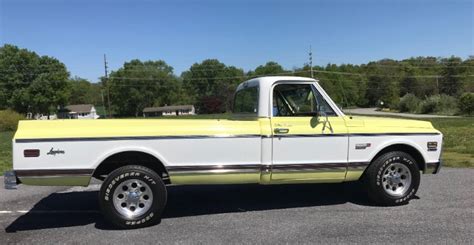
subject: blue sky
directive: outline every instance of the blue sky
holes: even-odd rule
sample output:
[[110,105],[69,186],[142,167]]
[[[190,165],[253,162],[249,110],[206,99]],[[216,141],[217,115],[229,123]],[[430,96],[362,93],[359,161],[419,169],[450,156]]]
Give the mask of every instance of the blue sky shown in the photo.
[[153,60],[162,59],[175,68],[177,76],[194,63],[209,58],[216,58],[229,65],[240,67],[246,71],[271,60],[279,62],[286,68],[300,67],[307,61],[309,45],[313,47],[315,64],[322,65],[329,63],[359,63],[386,58],[400,59],[415,56],[460,56],[464,58],[474,54],[474,1],[464,0],[441,1],[437,0],[363,0],[359,1],[341,0],[323,1],[271,0],[200,0],[151,1],[137,0],[133,1],[67,0],[0,0],[0,45],[8,43],[32,50],[42,55],[53,56],[65,63],[72,75],[87,78],[94,82],[103,74],[103,53],[107,54],[111,70],[116,70],[125,62],[132,59]]

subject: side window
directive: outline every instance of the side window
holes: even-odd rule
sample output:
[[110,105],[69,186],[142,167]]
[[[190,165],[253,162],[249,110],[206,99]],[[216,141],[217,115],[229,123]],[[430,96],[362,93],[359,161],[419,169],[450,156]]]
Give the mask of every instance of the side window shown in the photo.
[[287,117],[290,116],[313,116],[317,109],[316,102],[313,90],[310,84],[281,84],[275,86],[273,92],[273,116]]
[[254,86],[237,91],[234,98],[234,104],[233,111],[234,113],[253,114],[257,114],[258,108],[258,102],[259,92],[258,87]]
[[325,113],[328,116],[337,116],[337,114],[335,112],[324,98],[315,88],[316,94],[316,98],[318,106],[318,113],[321,114]]

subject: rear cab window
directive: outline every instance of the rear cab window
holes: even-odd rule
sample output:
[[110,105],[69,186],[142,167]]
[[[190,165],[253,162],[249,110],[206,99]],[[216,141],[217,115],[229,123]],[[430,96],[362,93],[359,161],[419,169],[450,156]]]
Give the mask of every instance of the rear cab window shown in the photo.
[[254,86],[245,88],[242,89],[237,91],[234,97],[233,113],[236,114],[242,114],[246,115],[257,116],[258,112],[259,89],[259,87],[257,86]]

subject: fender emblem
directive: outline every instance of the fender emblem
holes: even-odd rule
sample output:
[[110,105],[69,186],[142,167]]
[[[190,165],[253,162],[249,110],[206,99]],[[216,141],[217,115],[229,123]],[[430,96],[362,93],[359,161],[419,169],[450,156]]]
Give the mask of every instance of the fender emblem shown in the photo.
[[365,149],[371,146],[371,143],[360,143],[362,144],[357,144],[355,145],[355,149],[358,150]]
[[437,149],[438,143],[436,142],[427,142],[427,147],[428,151],[437,151]]
[[54,150],[54,148],[51,148],[49,152],[48,151],[47,155],[52,155],[54,156],[58,154],[65,154],[65,151],[63,150],[58,150],[60,149]]

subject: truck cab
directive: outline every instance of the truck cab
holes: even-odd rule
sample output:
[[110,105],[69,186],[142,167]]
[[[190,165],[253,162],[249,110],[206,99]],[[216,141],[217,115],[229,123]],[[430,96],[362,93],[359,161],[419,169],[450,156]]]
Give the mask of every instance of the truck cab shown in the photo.
[[239,114],[253,115],[262,121],[261,125],[267,125],[266,134],[270,137],[262,138],[262,150],[265,146],[268,151],[262,151],[262,158],[271,159],[264,167],[266,173],[271,173],[271,176],[262,178],[261,183],[330,182],[339,182],[344,180],[346,175],[348,162],[348,154],[347,149],[349,141],[345,121],[345,116],[342,112],[324,91],[315,80],[307,78],[279,77],[276,81],[274,77],[263,78],[250,80],[239,85],[235,94],[234,113]]

